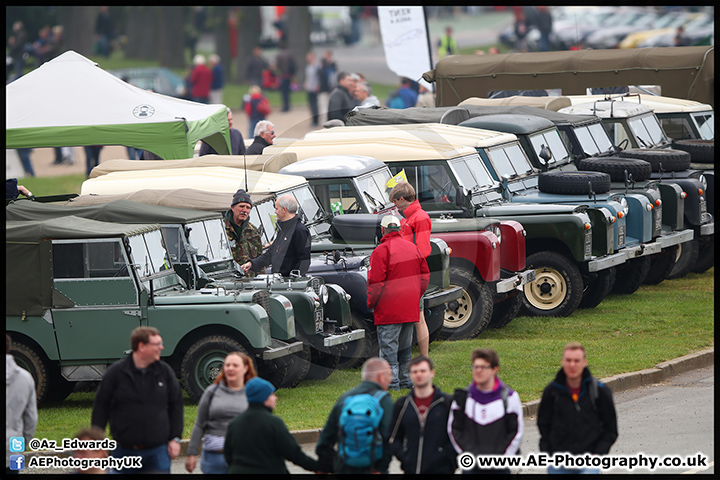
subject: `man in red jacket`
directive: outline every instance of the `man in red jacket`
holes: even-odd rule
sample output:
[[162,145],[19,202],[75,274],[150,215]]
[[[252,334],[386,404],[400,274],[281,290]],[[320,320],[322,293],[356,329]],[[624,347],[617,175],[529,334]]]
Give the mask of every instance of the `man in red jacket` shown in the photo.
[[388,389],[412,388],[412,384],[409,378],[409,368],[414,325],[419,319],[419,302],[429,283],[430,275],[425,257],[414,244],[402,238],[400,231],[400,221],[396,216],[386,215],[381,222],[382,238],[379,245],[371,253],[367,284],[368,294],[368,307],[374,310],[374,321],[377,332],[380,356],[390,364],[393,378]]
[[208,104],[209,100],[212,81],[212,71],[207,67],[205,57],[198,53],[193,59],[194,67],[190,74],[191,94],[191,99],[196,102]]
[[[413,187],[410,183],[401,180],[392,189],[389,194],[389,198],[395,205],[405,218],[402,221],[400,232],[403,238],[417,245],[417,246],[426,261],[431,252],[430,237],[432,225],[430,217],[421,207]],[[415,324],[420,355],[429,356],[429,331],[425,319],[423,305],[421,298],[419,322]]]

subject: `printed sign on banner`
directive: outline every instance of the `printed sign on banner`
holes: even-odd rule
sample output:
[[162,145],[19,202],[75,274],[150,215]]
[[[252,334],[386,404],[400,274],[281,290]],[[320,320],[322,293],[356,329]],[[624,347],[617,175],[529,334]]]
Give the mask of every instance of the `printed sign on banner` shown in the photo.
[[401,77],[406,77],[419,82],[431,91],[433,87],[422,79],[422,74],[433,69],[424,10],[422,6],[395,7],[391,6],[378,6],[379,25],[388,68]]

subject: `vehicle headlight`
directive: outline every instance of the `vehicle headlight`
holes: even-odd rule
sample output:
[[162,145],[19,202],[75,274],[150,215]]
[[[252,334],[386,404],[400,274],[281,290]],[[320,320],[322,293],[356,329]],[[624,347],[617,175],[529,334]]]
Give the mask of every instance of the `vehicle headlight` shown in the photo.
[[319,292],[318,292],[320,299],[323,304],[327,304],[329,299],[329,291],[326,285],[322,284],[319,288]]
[[700,175],[699,181],[701,182],[703,186],[703,190],[706,191],[707,191],[707,181],[704,175]]
[[621,197],[620,202],[621,203],[624,215],[627,215],[629,210],[628,204],[626,199]]
[[499,226],[494,226],[493,229],[493,234],[494,232],[498,239],[498,243],[500,244],[502,239],[501,230]]

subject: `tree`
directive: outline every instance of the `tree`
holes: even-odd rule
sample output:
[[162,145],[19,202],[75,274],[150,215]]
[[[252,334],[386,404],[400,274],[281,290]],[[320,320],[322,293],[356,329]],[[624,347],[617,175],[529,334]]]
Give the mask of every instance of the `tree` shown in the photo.
[[64,46],[62,51],[72,50],[84,56],[91,56],[93,53],[93,47],[95,39],[95,25],[96,19],[99,9],[98,7],[76,6],[56,6],[58,24],[63,26]]
[[181,30],[185,16],[184,11],[187,7],[170,6],[160,7],[158,14],[158,47],[157,51],[159,64],[166,67],[173,68],[185,68],[184,42],[179,38],[177,33]]
[[304,74],[306,62],[305,57],[307,53],[312,47],[310,39],[311,21],[311,16],[308,6],[295,6],[287,7],[287,33],[288,45],[297,65],[297,73],[295,78],[298,83],[302,84],[304,78]]
[[235,17],[239,34],[238,37],[236,63],[237,72],[236,77],[238,82],[242,83],[246,81],[245,68],[260,37],[261,31],[261,21],[260,6],[247,6],[236,8],[232,13]]
[[[127,8],[127,16],[126,29],[127,43],[125,47],[125,57],[131,59],[158,60],[157,54],[158,42],[158,9],[164,7],[146,6],[132,6]],[[182,43],[182,36],[181,38],[176,31],[177,41]]]

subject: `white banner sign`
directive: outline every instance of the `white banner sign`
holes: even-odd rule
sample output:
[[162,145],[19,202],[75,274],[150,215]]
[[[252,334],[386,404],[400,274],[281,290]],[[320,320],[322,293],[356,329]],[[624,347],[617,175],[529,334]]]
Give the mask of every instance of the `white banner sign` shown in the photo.
[[417,81],[432,91],[432,86],[422,79],[422,74],[433,68],[429,46],[424,11],[422,6],[397,7],[387,6],[378,6],[379,25],[388,68],[401,77],[406,77],[412,80]]

